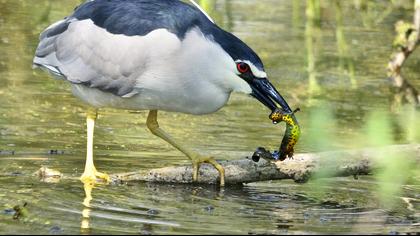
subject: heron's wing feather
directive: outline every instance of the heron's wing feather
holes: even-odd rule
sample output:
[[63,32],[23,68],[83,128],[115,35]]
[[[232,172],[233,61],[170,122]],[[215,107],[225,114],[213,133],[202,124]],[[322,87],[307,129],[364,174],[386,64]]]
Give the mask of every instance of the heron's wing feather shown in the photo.
[[142,58],[142,54],[129,57],[136,48],[129,48],[134,44],[126,40],[117,40],[109,38],[95,25],[79,21],[70,24],[68,29],[60,34],[42,39],[37,49],[34,64],[49,70],[52,74],[63,77],[70,82],[78,84],[82,84],[121,96],[131,93],[133,90],[137,73],[141,73]]
[[73,15],[47,28],[41,35],[39,44],[34,60],[34,65],[47,69],[53,74],[64,78],[73,83],[82,84],[121,96],[131,96],[135,94],[135,85],[139,77],[148,70],[148,66],[156,60],[163,60],[174,51],[178,49],[180,42],[189,29],[200,25],[203,20],[208,21],[206,17],[198,10],[192,6],[177,1],[149,0],[115,0],[113,1],[89,1],[77,8]]

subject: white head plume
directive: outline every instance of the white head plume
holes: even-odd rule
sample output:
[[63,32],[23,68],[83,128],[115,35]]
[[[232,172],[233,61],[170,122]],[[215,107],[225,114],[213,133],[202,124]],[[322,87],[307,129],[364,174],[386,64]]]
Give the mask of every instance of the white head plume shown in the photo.
[[215,23],[213,19],[203,10],[205,9],[202,9],[200,5],[195,2],[194,0],[190,0],[190,2],[202,12],[212,23]]

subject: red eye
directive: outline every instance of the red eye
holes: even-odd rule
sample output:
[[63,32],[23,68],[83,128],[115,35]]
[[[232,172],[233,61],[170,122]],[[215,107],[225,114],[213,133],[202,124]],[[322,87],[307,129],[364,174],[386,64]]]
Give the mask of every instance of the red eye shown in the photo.
[[241,62],[242,63],[238,63],[237,66],[237,70],[242,74],[249,72],[250,68],[248,64]]

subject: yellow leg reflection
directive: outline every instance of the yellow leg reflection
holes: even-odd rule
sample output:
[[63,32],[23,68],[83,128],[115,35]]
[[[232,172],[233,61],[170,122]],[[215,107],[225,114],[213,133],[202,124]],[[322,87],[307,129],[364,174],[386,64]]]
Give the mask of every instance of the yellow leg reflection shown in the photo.
[[85,197],[83,203],[84,207],[82,211],[81,234],[88,233],[90,233],[90,226],[89,221],[91,209],[91,207],[90,203],[93,198],[92,197],[92,191],[95,186],[94,182],[88,182],[84,184]]

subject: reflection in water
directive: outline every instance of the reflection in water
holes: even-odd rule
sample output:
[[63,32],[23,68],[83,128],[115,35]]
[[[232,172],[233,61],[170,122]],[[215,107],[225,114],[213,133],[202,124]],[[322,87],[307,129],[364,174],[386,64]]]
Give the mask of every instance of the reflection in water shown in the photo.
[[293,0],[293,4],[292,6],[293,12],[292,17],[293,15],[293,20],[292,22],[293,28],[295,31],[298,30],[301,24],[301,16],[300,12],[301,8],[301,1],[303,0]]
[[317,51],[316,48],[319,44],[322,38],[321,34],[320,23],[320,0],[307,0],[306,11],[306,18],[307,16],[305,33],[307,56],[307,71],[309,75],[309,91],[308,91],[310,95],[315,95],[321,92],[321,88],[318,83],[317,79],[316,64],[316,55]]
[[[104,186],[85,185],[82,191],[78,180],[65,180],[57,184],[36,184],[28,176],[15,181],[22,183],[20,191],[24,190],[25,199],[16,192],[15,186],[11,186],[5,178],[0,178],[0,201],[3,205],[12,207],[17,199],[28,201],[30,214],[38,219],[30,224],[22,224],[13,220],[11,215],[5,215],[0,211],[0,231],[7,233],[9,228],[14,233],[35,232],[45,234],[49,232],[60,232],[60,234],[202,234],[276,234],[314,232],[342,233],[349,232],[366,232],[387,233],[393,230],[400,232],[414,232],[419,201],[415,194],[420,190],[414,185],[406,186],[401,194],[405,197],[397,202],[392,213],[382,209],[380,204],[375,199],[377,184],[371,177],[362,177],[357,181],[350,178],[329,179],[322,185],[316,182],[310,182],[305,185],[300,185],[289,181],[253,184],[242,186],[231,186],[221,191],[216,187],[204,186],[145,184],[113,185]],[[70,163],[65,163],[56,167],[65,169]],[[322,197],[316,193],[319,189],[326,193]],[[6,194],[9,199],[3,199],[2,194]],[[80,209],[83,201],[82,216]]]
[[84,187],[85,197],[83,201],[83,205],[84,207],[82,211],[82,220],[80,228],[81,228],[81,233],[84,234],[89,234],[90,232],[90,226],[89,221],[90,223],[91,204],[90,204],[93,198],[92,197],[92,190],[94,189],[95,185],[95,183],[91,183],[87,182],[85,184],[84,182]]
[[232,4],[232,0],[195,0],[202,8],[205,12],[209,14],[211,17],[216,23],[218,25],[228,31],[232,31],[234,26],[231,4]]
[[225,14],[226,16],[224,21],[225,23],[225,27],[223,28],[230,32],[232,32],[234,29],[233,14],[232,4],[232,0],[224,0],[225,3],[224,8],[226,13]]
[[378,2],[366,0],[354,0],[354,6],[360,13],[362,21],[364,27],[368,28],[372,28],[376,25],[382,23],[395,9],[400,7],[406,4],[411,1],[391,1],[384,5],[378,4]]
[[346,41],[343,27],[344,23],[343,20],[342,3],[338,0],[333,1],[335,6],[336,20],[336,32],[337,44],[339,60],[339,65],[341,70],[345,71],[348,75],[350,79],[351,89],[357,89],[357,83],[355,75],[355,70],[353,60],[350,54],[349,47]]

